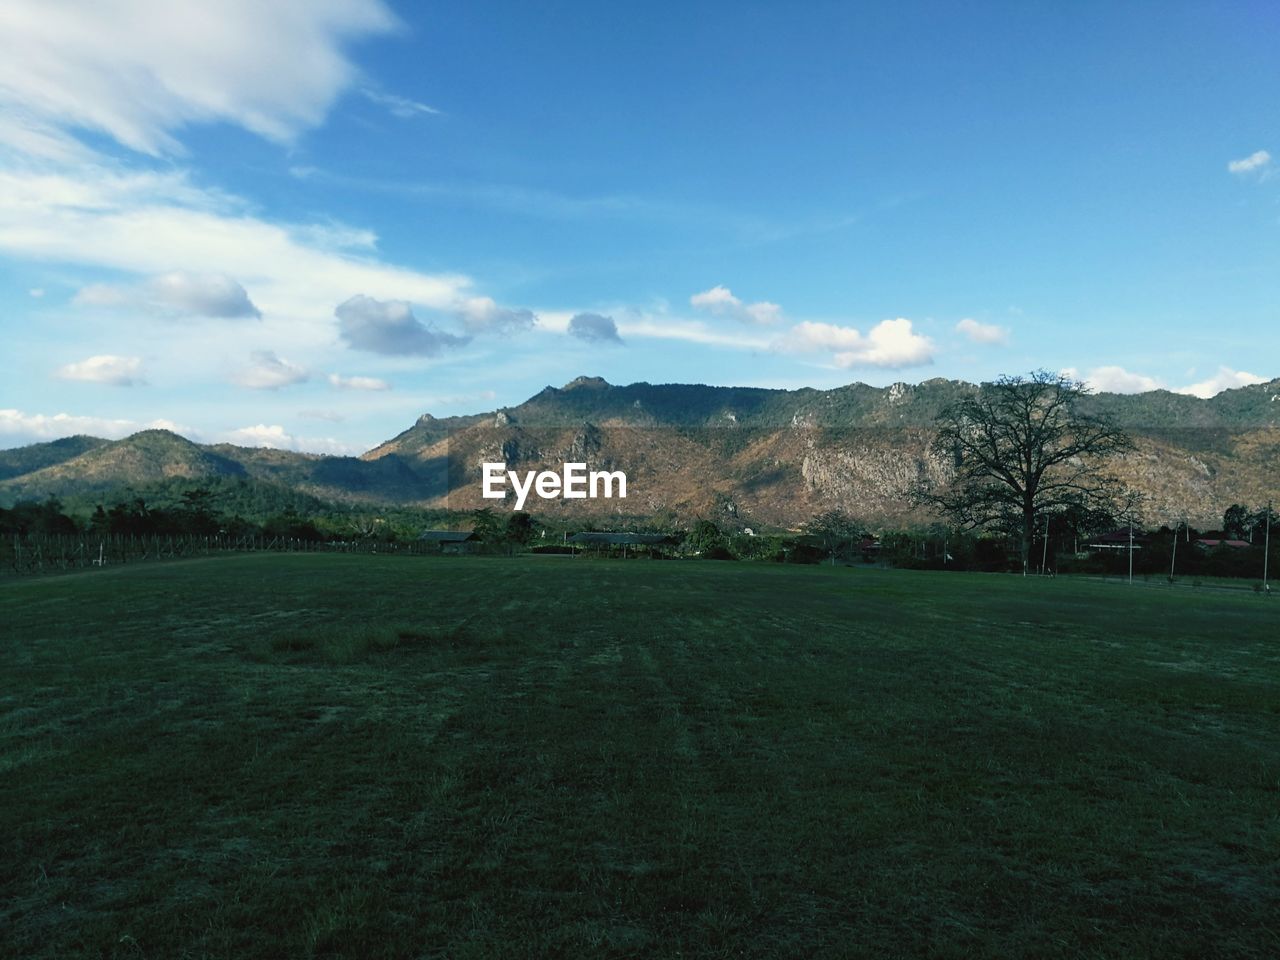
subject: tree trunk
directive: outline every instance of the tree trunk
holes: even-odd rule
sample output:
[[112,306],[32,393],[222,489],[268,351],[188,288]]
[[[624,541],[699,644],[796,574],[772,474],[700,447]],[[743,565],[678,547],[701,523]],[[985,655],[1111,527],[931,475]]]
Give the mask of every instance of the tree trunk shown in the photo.
[[1021,557],[1022,575],[1027,577],[1029,568],[1029,557],[1034,534],[1034,509],[1024,508],[1023,531],[1021,546]]

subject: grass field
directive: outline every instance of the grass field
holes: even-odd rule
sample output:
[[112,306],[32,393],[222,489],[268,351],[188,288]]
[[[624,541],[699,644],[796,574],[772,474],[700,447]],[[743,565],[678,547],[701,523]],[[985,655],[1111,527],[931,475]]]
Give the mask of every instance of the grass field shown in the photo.
[[1140,590],[1119,584],[743,564],[267,555],[183,561],[0,584],[0,955],[16,957],[1074,957],[1280,957],[1280,602],[1250,593]]

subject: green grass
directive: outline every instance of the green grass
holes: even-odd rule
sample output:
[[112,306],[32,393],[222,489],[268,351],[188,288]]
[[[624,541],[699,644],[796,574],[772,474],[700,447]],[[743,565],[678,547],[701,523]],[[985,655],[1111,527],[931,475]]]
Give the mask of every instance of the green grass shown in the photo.
[[1244,592],[1143,590],[1112,583],[741,564],[257,555],[119,568],[0,584],[0,955],[18,957],[1044,957],[1276,957],[1280,948],[1280,602]]

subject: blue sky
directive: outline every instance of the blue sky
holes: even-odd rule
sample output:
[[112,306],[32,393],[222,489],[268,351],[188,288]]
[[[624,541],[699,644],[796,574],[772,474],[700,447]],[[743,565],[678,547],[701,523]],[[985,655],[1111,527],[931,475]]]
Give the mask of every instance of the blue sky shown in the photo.
[[652,3],[626,10],[586,3],[385,4],[368,0],[10,2],[0,12],[8,52],[0,65],[0,321],[6,346],[0,401],[0,447],[82,432],[112,437],[163,424],[196,439],[357,453],[402,430],[424,411],[443,416],[507,406],[574,377],[788,387],[992,377],[1041,367],[1072,372],[1099,388],[1129,392],[1158,387],[1202,394],[1280,376],[1280,63],[1276,4],[1106,3]]

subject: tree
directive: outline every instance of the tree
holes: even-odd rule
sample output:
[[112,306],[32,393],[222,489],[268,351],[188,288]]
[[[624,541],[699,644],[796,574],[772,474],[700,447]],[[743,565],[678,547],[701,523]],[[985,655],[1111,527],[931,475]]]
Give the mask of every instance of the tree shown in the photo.
[[861,525],[855,520],[839,510],[829,510],[813,518],[804,524],[802,528],[806,535],[815,538],[828,554],[832,564],[835,564],[838,549],[861,536]]
[[523,546],[528,544],[533,537],[533,526],[531,514],[523,511],[515,511],[507,519],[505,530],[505,539],[513,545]]
[[713,521],[706,519],[699,519],[684,540],[684,545],[694,553],[703,554],[718,547],[724,548],[724,537],[722,531]]
[[505,529],[502,523],[491,508],[482,508],[471,511],[471,515],[473,523],[473,535],[484,544],[492,544],[500,540]]
[[944,489],[918,489],[917,500],[939,509],[967,527],[1001,525],[1020,534],[1022,570],[1026,574],[1037,521],[1047,513],[1107,509],[1122,491],[1122,484],[1098,469],[1103,458],[1131,449],[1132,441],[1109,417],[1084,411],[1081,401],[1090,393],[1085,383],[1040,369],[1027,376],[1005,376],[983,385],[976,394],[951,404],[939,415],[939,430],[933,443],[933,455],[954,465],[954,478]]
[[1261,508],[1251,512],[1248,508],[1234,503],[1225,511],[1223,521],[1223,531],[1229,539],[1247,540],[1252,543],[1260,543],[1265,537],[1268,518],[1268,510]]
[[204,487],[183,491],[181,502],[176,510],[178,523],[184,532],[205,536],[215,534],[220,526],[218,514],[214,507],[214,494]]

